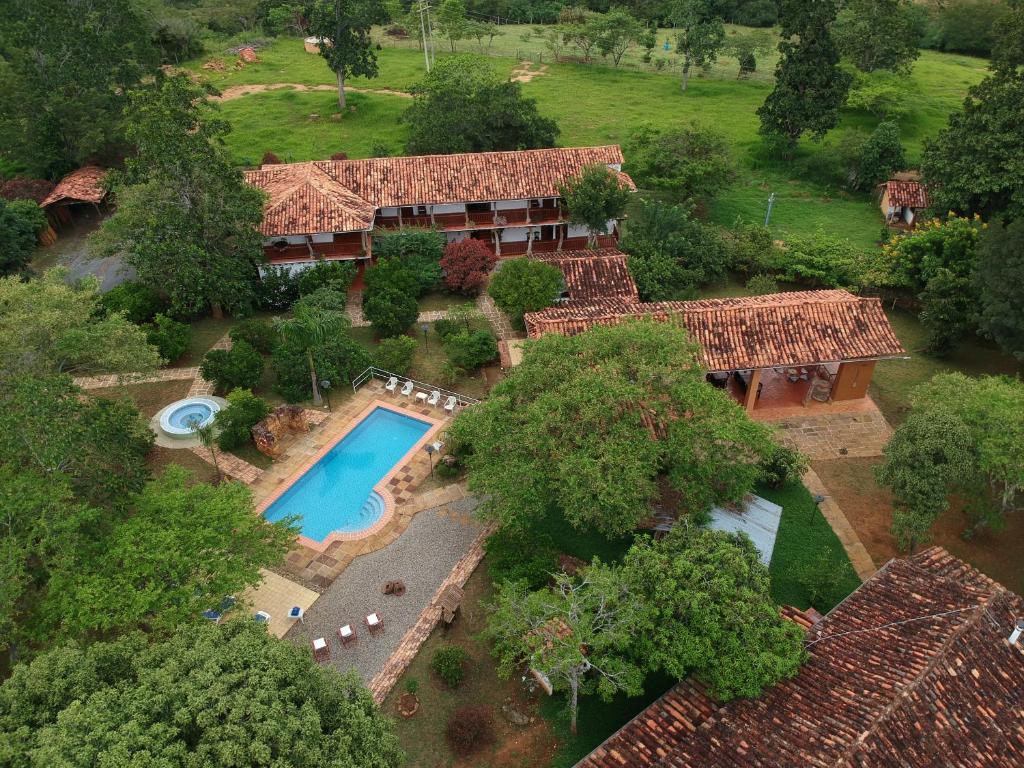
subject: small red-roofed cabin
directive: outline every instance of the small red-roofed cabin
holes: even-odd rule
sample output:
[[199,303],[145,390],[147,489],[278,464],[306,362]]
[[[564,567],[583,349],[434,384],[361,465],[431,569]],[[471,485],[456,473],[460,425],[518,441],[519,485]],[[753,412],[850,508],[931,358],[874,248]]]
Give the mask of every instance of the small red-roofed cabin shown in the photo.
[[893,179],[881,185],[880,207],[888,226],[896,228],[909,229],[916,226],[919,213],[930,206],[926,186],[918,181]]
[[73,223],[76,212],[84,206],[93,209],[97,214],[101,214],[107,192],[103,185],[107,170],[98,166],[89,165],[75,170],[63,177],[46,197],[39,204],[46,212],[51,225],[56,229]]

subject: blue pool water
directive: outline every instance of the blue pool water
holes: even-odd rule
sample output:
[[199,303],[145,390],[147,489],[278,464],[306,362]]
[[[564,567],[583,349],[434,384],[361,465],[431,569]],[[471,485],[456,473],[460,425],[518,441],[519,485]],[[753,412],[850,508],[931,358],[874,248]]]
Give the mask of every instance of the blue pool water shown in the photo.
[[429,423],[379,407],[368,415],[263,512],[266,519],[276,521],[290,515],[299,516],[302,536],[322,542],[331,532],[356,532],[372,526],[380,517],[384,508],[382,500],[372,489],[431,427]]

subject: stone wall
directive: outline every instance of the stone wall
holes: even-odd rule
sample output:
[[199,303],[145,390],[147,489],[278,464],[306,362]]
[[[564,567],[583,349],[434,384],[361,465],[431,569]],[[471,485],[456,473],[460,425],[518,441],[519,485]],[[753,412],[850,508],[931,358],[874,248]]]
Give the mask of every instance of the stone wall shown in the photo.
[[256,447],[263,453],[273,458],[279,457],[283,450],[282,438],[291,432],[305,432],[309,430],[309,423],[304,409],[295,405],[283,405],[277,407],[262,421],[253,426],[252,433]]

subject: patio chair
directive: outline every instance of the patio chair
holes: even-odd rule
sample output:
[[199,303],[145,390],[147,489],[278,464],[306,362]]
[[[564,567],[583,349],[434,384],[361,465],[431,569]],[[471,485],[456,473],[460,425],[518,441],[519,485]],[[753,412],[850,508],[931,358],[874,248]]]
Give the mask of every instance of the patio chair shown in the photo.
[[288,619],[295,620],[304,621],[304,609],[300,606],[294,606],[289,609],[288,615]]
[[397,386],[398,382],[398,378],[392,375],[387,381],[385,387],[386,391],[393,393],[396,391]]
[[350,624],[347,624],[340,627],[338,631],[339,638],[343,646],[347,646],[356,640],[356,635]]
[[454,396],[449,396],[445,402],[444,406],[444,410],[449,414],[453,414],[455,409],[457,405],[457,398]]
[[440,400],[441,394],[439,390],[433,390],[427,400],[427,404],[432,407],[437,406]]
[[317,638],[312,641],[312,648],[314,661],[319,662],[329,661],[331,657],[330,648],[325,638]]
[[266,624],[271,621],[271,615],[263,611],[256,611],[253,618],[256,623],[261,623]]
[[407,397],[411,395],[414,389],[414,385],[411,380],[407,380],[403,386],[401,392],[402,395]]
[[377,632],[383,629],[383,624],[382,620],[377,613],[371,613],[365,617],[364,622],[370,632],[373,633]]

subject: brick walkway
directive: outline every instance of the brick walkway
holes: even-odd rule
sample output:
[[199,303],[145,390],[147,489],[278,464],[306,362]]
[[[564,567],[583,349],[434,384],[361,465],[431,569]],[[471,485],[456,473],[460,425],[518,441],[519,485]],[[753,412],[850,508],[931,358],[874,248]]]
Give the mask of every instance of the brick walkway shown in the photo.
[[484,542],[493,529],[489,526],[480,533],[470,549],[453,569],[446,580],[441,584],[413,627],[408,630],[395,651],[388,659],[379,673],[373,678],[368,686],[376,703],[380,705],[417,654],[423,644],[440,621],[441,615],[439,604],[440,595],[448,585],[464,586],[484,556]]
[[[249,485],[259,480],[265,474],[262,470],[234,455],[223,451],[217,451],[216,463],[224,475],[233,480],[239,481]],[[213,466],[214,460],[209,450],[203,446],[199,445],[188,449],[193,453]]]
[[525,338],[525,334],[514,330],[508,318],[496,305],[491,297],[484,290],[477,298],[477,307],[491,325],[496,336],[501,340],[508,340]]
[[826,497],[819,505],[820,510],[842,544],[850,561],[861,580],[865,580],[875,573],[876,567],[852,525],[813,469],[809,469],[801,479],[811,495],[820,495]]
[[198,367],[186,367],[162,369],[153,374],[141,377],[123,376],[115,374],[92,377],[79,377],[74,379],[74,384],[84,390],[113,387],[123,385],[143,384],[169,381],[195,379],[200,376]]
[[[368,327],[372,324],[365,319],[361,306],[362,298],[362,292],[357,290],[348,292],[348,299],[346,305],[346,313],[349,318],[352,327]],[[448,314],[447,310],[430,310],[419,313],[416,323],[431,323],[444,318]]]
[[892,430],[881,413],[875,408],[859,412],[810,415],[786,418],[772,423],[781,431],[782,440],[805,454],[812,460],[821,460],[848,457],[871,457],[880,455],[892,434]]
[[[206,380],[199,374],[197,369],[197,374],[188,392],[188,397],[195,397],[208,396],[212,395],[215,389],[214,383]],[[225,350],[230,349],[232,345],[232,341],[226,333],[211,348],[211,350]]]

